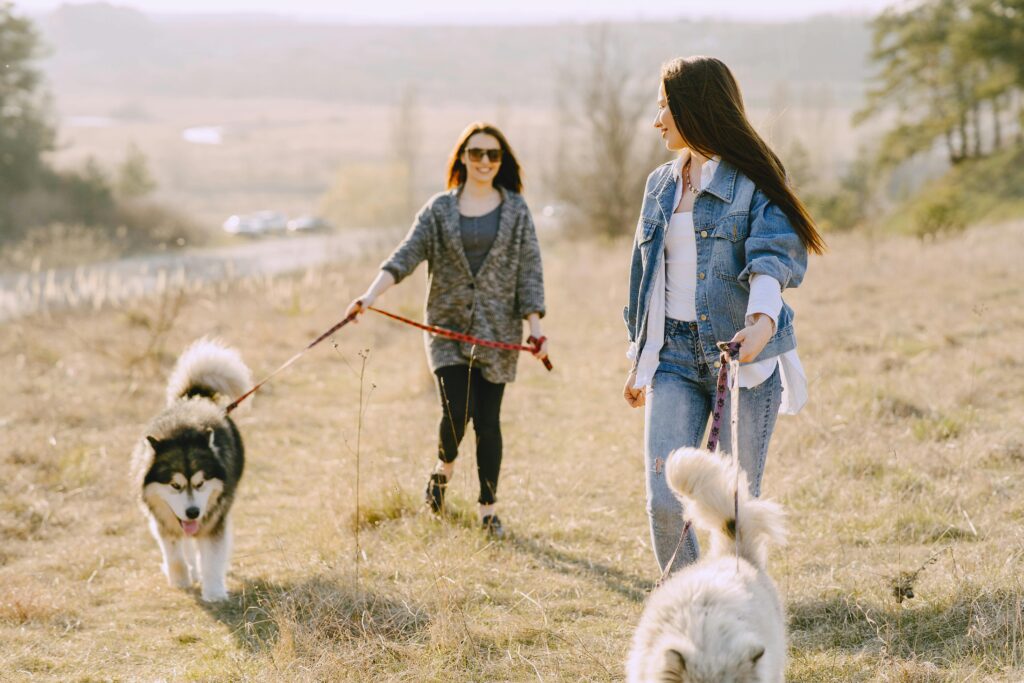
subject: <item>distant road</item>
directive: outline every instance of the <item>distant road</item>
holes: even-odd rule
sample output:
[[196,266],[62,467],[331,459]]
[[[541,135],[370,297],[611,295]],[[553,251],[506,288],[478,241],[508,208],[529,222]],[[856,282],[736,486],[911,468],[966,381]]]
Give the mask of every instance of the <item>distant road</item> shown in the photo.
[[264,239],[247,244],[220,248],[183,250],[167,254],[138,256],[121,260],[46,271],[0,273],[0,323],[40,311],[82,306],[98,308],[107,303],[117,303],[185,284],[198,284],[256,275],[272,275],[296,271],[331,262],[349,260],[375,249],[381,252],[398,239],[398,233],[390,230],[364,229],[337,235]]

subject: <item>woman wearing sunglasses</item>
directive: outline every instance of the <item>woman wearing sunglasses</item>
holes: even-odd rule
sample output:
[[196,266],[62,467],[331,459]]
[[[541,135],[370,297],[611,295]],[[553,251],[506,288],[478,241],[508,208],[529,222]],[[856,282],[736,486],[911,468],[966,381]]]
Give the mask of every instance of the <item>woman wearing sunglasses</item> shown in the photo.
[[[427,262],[428,291],[425,322],[486,340],[522,344],[524,318],[528,322],[531,337],[544,340],[540,322],[545,312],[541,256],[532,218],[521,192],[520,166],[503,134],[491,124],[471,123],[460,135],[447,163],[447,191],[433,196],[421,210],[403,242],[393,251],[368,289],[349,305],[346,315],[365,312],[387,289],[410,275],[423,260]],[[429,365],[435,375],[441,404],[438,460],[426,487],[426,502],[436,514],[443,510],[446,489],[467,424],[471,419],[475,431],[481,525],[490,535],[503,536],[502,524],[494,508],[503,447],[499,412],[505,385],[515,379],[518,352],[473,345],[443,338],[426,336]],[[547,357],[547,342],[543,341],[534,356]]]
[[[648,512],[655,554],[662,572],[673,571],[694,561],[699,553],[692,529],[683,540],[682,507],[667,485],[664,464],[671,450],[701,444],[712,409],[720,361],[716,341],[740,342],[738,456],[753,495],[759,495],[768,446],[778,413],[796,413],[806,400],[806,380],[796,352],[793,311],[782,299],[782,291],[800,285],[807,267],[808,253],[823,253],[825,245],[806,208],[788,184],[781,161],[748,122],[737,82],[725,64],[711,57],[692,57],[670,61],[662,68],[654,126],[677,159],[658,168],[649,176],[634,240],[629,299],[625,312],[632,364],[623,392],[628,405],[645,408],[645,463]],[[720,445],[731,452],[729,404],[726,400],[721,424]]]

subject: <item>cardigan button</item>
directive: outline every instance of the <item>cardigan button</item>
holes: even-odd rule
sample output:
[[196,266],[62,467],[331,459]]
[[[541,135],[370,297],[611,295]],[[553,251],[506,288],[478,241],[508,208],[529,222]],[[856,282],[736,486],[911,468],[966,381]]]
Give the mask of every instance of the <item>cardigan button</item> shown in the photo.
[[707,319],[707,315],[705,314],[701,314],[700,316],[700,320],[702,321],[706,321]]
[[721,362],[719,361],[715,361],[714,364],[714,368],[719,369],[721,366]]
[[698,279],[704,280],[705,278],[705,273],[703,272],[698,273]]
[[706,230],[702,230],[700,233],[700,234],[702,238],[706,238],[708,237],[708,233]]

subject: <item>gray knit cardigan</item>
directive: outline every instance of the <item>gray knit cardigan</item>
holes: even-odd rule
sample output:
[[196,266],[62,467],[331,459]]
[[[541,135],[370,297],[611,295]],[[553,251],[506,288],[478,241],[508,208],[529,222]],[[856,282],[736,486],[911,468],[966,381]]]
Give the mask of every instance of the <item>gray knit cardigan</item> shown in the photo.
[[[519,344],[523,338],[523,319],[532,313],[545,314],[543,278],[540,250],[532,218],[526,203],[520,194],[503,189],[498,231],[493,244],[477,274],[473,275],[463,248],[460,229],[458,201],[459,188],[433,196],[421,210],[405,239],[380,266],[398,282],[411,274],[422,261],[427,261],[428,291],[424,314],[427,323],[490,340]],[[519,352],[472,345],[424,334],[431,371],[445,366],[471,363],[481,369],[485,379],[496,384],[514,381]]]

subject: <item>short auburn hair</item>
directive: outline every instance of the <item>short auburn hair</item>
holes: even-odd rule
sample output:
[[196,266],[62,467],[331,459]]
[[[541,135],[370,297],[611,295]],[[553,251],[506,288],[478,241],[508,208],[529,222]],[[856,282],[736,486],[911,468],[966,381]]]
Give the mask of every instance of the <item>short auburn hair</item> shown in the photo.
[[461,158],[469,139],[475,134],[484,133],[493,136],[499,143],[502,153],[501,165],[493,181],[494,187],[500,187],[513,192],[520,193],[522,189],[521,170],[518,162],[507,140],[497,127],[488,123],[478,121],[469,124],[462,132],[448,159],[447,168],[447,190],[459,187],[466,182],[467,174],[467,169]]

